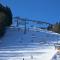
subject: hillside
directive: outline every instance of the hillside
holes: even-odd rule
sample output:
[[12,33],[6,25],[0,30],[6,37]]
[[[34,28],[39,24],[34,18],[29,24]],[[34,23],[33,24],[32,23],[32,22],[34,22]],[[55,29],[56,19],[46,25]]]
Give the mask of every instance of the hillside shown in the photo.
[[[5,60],[10,60],[8,59],[13,60],[18,60],[16,59],[21,60],[24,58],[26,60],[30,59],[29,60],[33,59],[40,60],[40,59],[45,60],[43,59],[49,60],[51,59],[56,52],[54,49],[54,43],[59,42],[60,36],[59,34],[49,31],[40,29],[40,30],[33,29],[27,30],[26,34],[24,34],[24,30],[22,29],[18,30],[20,29],[15,29],[18,27],[14,28],[9,28],[6,32],[5,36],[1,39],[0,40],[0,59]],[[31,56],[31,55],[35,57],[34,58],[32,57]],[[46,59],[46,58],[47,56],[49,58]],[[41,57],[45,56],[44,57],[44,58]]]

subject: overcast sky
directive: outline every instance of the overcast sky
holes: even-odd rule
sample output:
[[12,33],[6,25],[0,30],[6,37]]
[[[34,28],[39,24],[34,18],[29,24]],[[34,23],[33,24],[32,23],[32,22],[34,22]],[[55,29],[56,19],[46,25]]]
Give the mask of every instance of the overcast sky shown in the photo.
[[60,20],[60,0],[0,0],[1,3],[5,5],[7,5],[11,8],[13,15],[14,16],[18,16],[30,19],[32,19],[44,21],[52,23],[56,23],[55,22]]

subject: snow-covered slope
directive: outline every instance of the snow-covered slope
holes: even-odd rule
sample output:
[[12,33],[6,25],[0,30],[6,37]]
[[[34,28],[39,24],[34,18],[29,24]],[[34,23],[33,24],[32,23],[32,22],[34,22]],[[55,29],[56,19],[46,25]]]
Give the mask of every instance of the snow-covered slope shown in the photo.
[[[21,30],[19,30],[15,28],[9,28],[6,32],[5,36],[1,39],[0,38],[1,43],[0,41],[0,47],[4,46],[2,47],[13,46],[21,46],[23,44],[26,48],[27,47],[26,44],[29,44],[27,45],[32,44],[44,44],[51,43],[59,41],[60,37],[60,35],[56,33],[54,33],[50,31],[50,32],[46,30],[38,30],[40,31],[34,30],[28,30],[30,31],[27,30],[26,34],[24,34],[24,30],[19,29]],[[24,44],[25,44],[26,45],[24,45]],[[31,47],[32,47],[32,46],[31,45]]]
[[[19,60],[19,59],[22,60],[24,57],[25,59],[26,60],[30,59],[31,60],[30,57],[33,59],[33,56],[32,58],[31,55],[35,56],[37,58],[34,58],[36,60],[40,60],[40,59],[44,60],[46,60],[42,58],[44,55],[46,58],[49,53],[49,59],[46,59],[49,60],[56,52],[54,49],[54,45],[53,44],[57,42],[59,42],[60,36],[59,34],[49,31],[45,30],[40,30],[42,29],[38,30],[34,29],[27,30],[26,34],[24,34],[24,30],[23,29],[9,28],[6,32],[5,36],[1,39],[0,40],[0,59],[2,59],[2,57],[6,57],[2,60],[6,59],[4,60],[10,60],[8,59],[13,60],[17,59],[16,60],[18,59]],[[17,58],[12,58],[12,57],[16,57]],[[54,52],[54,54],[51,53]],[[40,58],[39,58],[40,56],[42,57]],[[19,57],[21,58],[18,58]]]

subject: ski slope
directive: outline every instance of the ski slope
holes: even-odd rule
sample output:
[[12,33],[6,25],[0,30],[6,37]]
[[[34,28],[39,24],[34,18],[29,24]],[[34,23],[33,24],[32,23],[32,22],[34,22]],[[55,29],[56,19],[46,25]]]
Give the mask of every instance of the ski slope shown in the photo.
[[45,30],[40,30],[42,29],[38,30],[34,29],[27,30],[26,34],[24,34],[24,29],[9,28],[6,32],[5,36],[1,39],[0,40],[0,60],[33,60],[31,59],[36,60],[51,60],[52,58],[57,52],[55,49],[54,44],[55,43],[59,42],[60,36],[59,34],[49,31]]

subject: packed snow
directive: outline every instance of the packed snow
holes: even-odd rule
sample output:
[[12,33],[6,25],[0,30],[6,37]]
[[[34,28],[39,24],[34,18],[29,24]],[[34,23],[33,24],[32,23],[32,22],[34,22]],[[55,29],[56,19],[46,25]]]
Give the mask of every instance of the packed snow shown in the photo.
[[51,59],[55,56],[53,55],[56,55],[57,51],[55,50],[54,43],[55,43],[59,42],[60,36],[59,34],[49,31],[40,29],[41,30],[31,29],[26,31],[26,34],[24,34],[24,29],[16,28],[9,28],[6,32],[5,36],[4,37],[0,39],[0,60],[53,60]]

